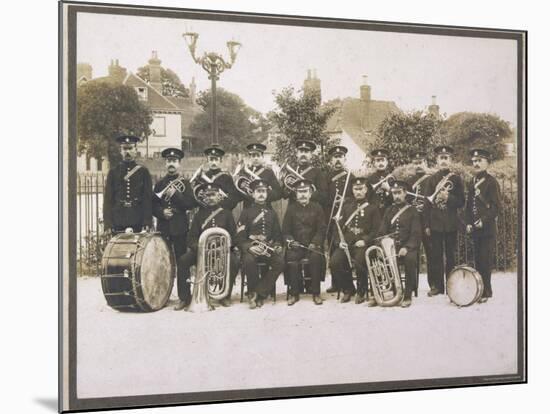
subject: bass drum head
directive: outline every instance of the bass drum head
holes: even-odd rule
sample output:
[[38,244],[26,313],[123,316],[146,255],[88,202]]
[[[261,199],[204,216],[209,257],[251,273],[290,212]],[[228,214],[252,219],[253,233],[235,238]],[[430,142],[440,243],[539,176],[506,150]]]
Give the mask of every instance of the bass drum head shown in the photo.
[[480,274],[473,268],[466,266],[459,266],[452,270],[447,280],[447,294],[452,303],[460,307],[464,306],[468,306],[478,301],[482,294],[483,290],[483,283]]
[[171,294],[175,269],[175,265],[172,253],[167,244],[161,236],[153,235],[145,245],[139,270],[140,276],[141,290],[143,295],[143,299],[152,311],[160,310],[167,302]]

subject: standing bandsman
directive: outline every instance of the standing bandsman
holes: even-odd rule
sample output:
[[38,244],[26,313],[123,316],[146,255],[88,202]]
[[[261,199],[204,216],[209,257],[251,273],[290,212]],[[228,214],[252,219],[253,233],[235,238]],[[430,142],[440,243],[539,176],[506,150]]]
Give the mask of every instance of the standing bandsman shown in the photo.
[[[264,154],[266,150],[266,146],[260,143],[254,143],[247,145],[247,166],[253,174],[266,183],[267,183],[269,189],[267,196],[266,204],[269,208],[272,202],[280,200],[282,196],[282,189],[272,169],[265,165]],[[247,197],[245,195],[243,203],[243,208],[246,208],[254,204],[253,196]]]
[[232,211],[241,199],[240,194],[236,188],[229,172],[221,170],[221,165],[225,151],[215,144],[210,147],[205,149],[206,163],[208,169],[204,173],[210,183],[215,183],[227,196],[221,200],[220,206],[228,210]]
[[469,185],[465,216],[467,233],[472,235],[474,243],[475,266],[482,276],[484,288],[480,303],[484,303],[492,296],[491,277],[492,266],[494,262],[494,252],[496,240],[496,219],[500,211],[501,205],[500,188],[496,179],[487,172],[491,157],[490,153],[483,149],[472,149],[470,154],[476,175]]
[[179,310],[183,309],[190,303],[191,297],[191,293],[190,286],[188,281],[190,276],[190,267],[197,265],[198,243],[201,233],[209,228],[218,227],[225,229],[229,234],[231,238],[232,246],[230,254],[230,284],[228,296],[219,302],[224,306],[230,306],[230,301],[231,293],[235,278],[238,271],[238,261],[235,253],[234,242],[236,234],[236,225],[231,211],[226,209],[221,206],[221,195],[219,186],[213,182],[213,184],[203,183],[199,189],[204,195],[206,207],[201,206],[193,218],[187,239],[188,251],[179,258],[178,263],[178,295],[180,300],[174,310]]
[[391,172],[389,169],[389,152],[385,149],[376,149],[370,152],[375,171],[367,177],[367,181],[374,190],[370,197],[372,197],[371,202],[375,203],[379,208],[381,215],[383,216],[385,209],[392,204],[392,199],[390,191],[390,186],[394,180],[389,177]]
[[317,305],[322,305],[320,294],[320,284],[324,274],[324,258],[322,250],[326,228],[326,223],[323,209],[318,203],[312,200],[313,189],[310,180],[299,180],[296,184],[296,203],[289,203],[284,217],[282,230],[284,239],[287,243],[286,260],[287,264],[285,269],[290,285],[290,296],[287,305],[292,305],[299,300],[303,281],[301,277],[300,260],[304,258],[309,258],[310,290],[313,296],[313,302]]
[[392,184],[391,189],[391,194],[394,201],[392,205],[386,210],[378,234],[381,236],[396,232],[395,241],[395,245],[398,257],[398,263],[404,264],[405,272],[405,282],[404,297],[400,307],[407,307],[411,305],[412,297],[412,293],[416,288],[416,282],[418,253],[421,237],[421,231],[420,216],[416,209],[406,202],[406,193],[408,190],[407,182],[395,180]]
[[[318,203],[322,208],[326,208],[328,201],[328,190],[326,176],[320,168],[315,167],[311,164],[312,160],[313,154],[317,147],[313,141],[305,140],[297,140],[296,143],[297,155],[298,163],[295,169],[303,178],[310,181],[314,187],[311,201]],[[296,192],[292,191],[287,188],[283,188],[283,197],[289,199],[289,204],[296,204]]]
[[153,213],[157,220],[157,230],[170,242],[173,247],[176,259],[185,253],[186,249],[186,240],[188,229],[188,222],[187,211],[192,209],[198,205],[194,197],[190,183],[181,176],[179,171],[181,160],[184,156],[183,151],[177,148],[168,148],[162,151],[161,155],[165,160],[167,174],[154,185],[153,206]]
[[[327,221],[328,225],[327,230],[327,235],[326,239],[329,244],[329,254],[332,254],[337,247],[339,241],[334,239],[336,235],[332,218],[337,212],[340,203],[353,198],[352,184],[354,177],[352,173],[350,175],[348,187],[345,194],[343,194],[346,181],[348,175],[348,171],[345,167],[347,150],[346,146],[334,146],[328,150],[329,164],[331,169],[327,176],[328,190]],[[331,287],[327,289],[327,293],[332,293],[336,292],[340,289],[335,282],[335,278],[331,272]]]
[[424,196],[427,195],[425,190],[429,179],[431,175],[427,173],[428,166],[427,163],[427,152],[419,151],[412,154],[412,162],[416,168],[416,174],[406,181],[411,189],[411,192],[415,194],[412,199],[412,205],[416,208],[419,213],[421,218],[422,238],[422,243],[426,257],[427,269],[427,278],[430,289],[435,288],[435,284],[431,270],[431,241],[425,231],[427,225],[424,221],[423,211],[424,209]]
[[136,163],[138,137],[132,136],[121,136],[116,139],[120,146],[122,161],[116,166],[110,169],[108,173],[104,191],[103,212],[104,226],[105,232],[121,232],[129,228],[136,232],[149,229],[152,225],[152,179],[147,168]]
[[433,285],[427,296],[434,296],[445,292],[445,282],[448,275],[455,266],[455,255],[458,220],[458,209],[462,208],[465,202],[463,181],[460,176],[450,171],[452,160],[453,148],[443,145],[434,149],[438,171],[427,180],[425,193],[428,197],[432,197],[433,202],[425,199],[423,215],[423,220],[425,227],[424,232],[430,238],[432,263],[431,269]]
[[[236,241],[240,248],[243,269],[247,279],[249,295],[249,305],[251,309],[261,306],[264,300],[270,293],[278,277],[284,268],[284,262],[282,254],[282,238],[279,220],[276,213],[267,203],[269,196],[269,187],[267,182],[263,180],[254,180],[250,185],[253,195],[254,203],[242,211],[238,223]],[[258,261],[266,263],[270,268],[259,280]],[[261,244],[273,249],[271,253],[267,254]]]
[[345,240],[339,240],[338,231],[333,232],[338,242],[330,260],[331,274],[336,277],[338,286],[342,289],[344,294],[342,301],[344,303],[349,301],[355,290],[352,277],[352,273],[346,251],[348,250],[357,274],[357,295],[354,303],[360,304],[364,302],[368,287],[368,270],[365,256],[365,252],[375,238],[381,221],[381,217],[377,206],[369,203],[368,193],[371,189],[365,178],[359,177],[350,182],[354,198],[346,201],[342,210],[342,231]]

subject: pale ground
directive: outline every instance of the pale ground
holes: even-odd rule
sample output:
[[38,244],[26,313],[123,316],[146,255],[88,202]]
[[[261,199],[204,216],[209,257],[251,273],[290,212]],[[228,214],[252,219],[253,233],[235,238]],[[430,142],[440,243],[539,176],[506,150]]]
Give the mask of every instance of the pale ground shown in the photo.
[[246,303],[239,303],[237,293],[238,277],[232,306],[201,314],[172,311],[176,288],[168,307],[154,313],[142,314],[119,313],[107,306],[102,293],[99,278],[78,278],[77,395],[81,398],[275,387],[504,374],[514,374],[517,365],[516,274],[493,274],[494,298],[483,304],[476,304],[466,308],[457,308],[443,295],[428,299],[425,276],[421,275],[419,294],[410,308],[368,308],[364,305],[338,303],[334,295],[322,294],[326,300],[322,306],[314,306],[309,295],[303,295],[300,301],[292,307],[287,306],[281,276],[279,280],[277,304],[267,302],[261,309],[249,310]]

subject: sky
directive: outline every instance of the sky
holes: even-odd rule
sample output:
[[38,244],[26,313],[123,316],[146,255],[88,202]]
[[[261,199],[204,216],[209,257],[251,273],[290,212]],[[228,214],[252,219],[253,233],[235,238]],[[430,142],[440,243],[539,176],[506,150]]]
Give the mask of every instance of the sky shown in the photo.
[[410,34],[338,29],[297,27],[134,16],[113,16],[80,12],[78,16],[77,47],[77,61],[92,64],[94,77],[105,76],[111,59],[118,59],[120,65],[133,72],[147,63],[152,51],[156,50],[162,66],[174,70],[187,87],[194,76],[199,91],[211,87],[206,72],[192,60],[182,34],[189,30],[199,33],[197,53],[217,52],[228,58],[226,42],[233,39],[243,43],[234,67],[221,74],[218,86],[240,95],[249,106],[264,113],[274,109],[273,91],[278,91],[287,86],[301,87],[309,69],[315,69],[320,80],[323,102],[334,98],[359,97],[359,89],[365,74],[370,87],[372,99],[393,101],[404,111],[424,109],[431,103],[431,96],[436,95],[440,111],[448,115],[463,111],[495,113],[515,127],[517,112],[516,42],[509,40]]

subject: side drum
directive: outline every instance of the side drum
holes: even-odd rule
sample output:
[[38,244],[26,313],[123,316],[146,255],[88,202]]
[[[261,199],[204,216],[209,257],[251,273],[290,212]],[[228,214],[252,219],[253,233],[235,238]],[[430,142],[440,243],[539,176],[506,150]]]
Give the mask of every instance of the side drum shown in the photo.
[[108,243],[103,254],[101,282],[104,295],[108,305],[114,309],[121,311],[149,312],[158,310],[164,307],[170,296],[174,281],[176,270],[175,257],[167,242],[157,233],[122,233],[114,236]]
[[468,306],[478,301],[482,296],[484,288],[481,276],[474,268],[464,265],[459,265],[452,270],[447,279],[447,294],[451,302],[460,307]]

